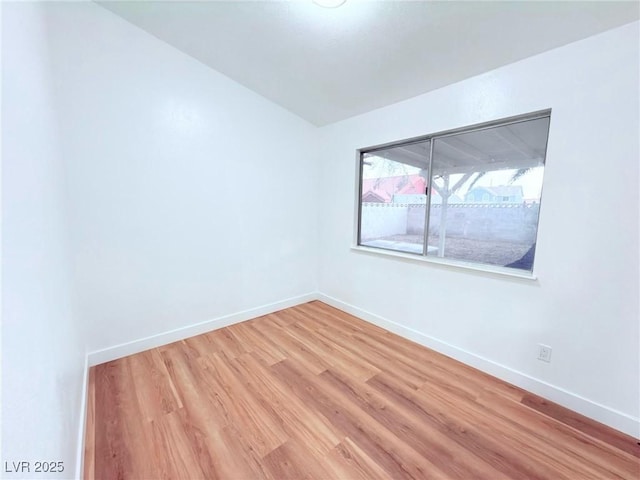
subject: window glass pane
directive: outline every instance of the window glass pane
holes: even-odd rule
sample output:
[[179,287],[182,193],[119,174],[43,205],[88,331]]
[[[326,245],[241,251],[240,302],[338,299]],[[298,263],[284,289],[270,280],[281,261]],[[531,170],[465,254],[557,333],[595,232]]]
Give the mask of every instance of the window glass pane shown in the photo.
[[413,253],[422,254],[424,242],[426,197],[425,192],[430,149],[430,141],[425,141],[361,154],[360,245]]
[[437,138],[434,142],[428,236],[428,255],[438,257],[513,268],[529,271],[533,268],[549,121],[548,117]]

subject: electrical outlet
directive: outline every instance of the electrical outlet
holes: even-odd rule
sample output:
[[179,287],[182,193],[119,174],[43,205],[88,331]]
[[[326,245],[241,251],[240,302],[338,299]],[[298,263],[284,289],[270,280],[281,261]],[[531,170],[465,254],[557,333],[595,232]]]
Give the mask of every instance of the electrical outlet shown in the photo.
[[548,363],[550,363],[551,360],[552,348],[549,346],[541,344],[538,344],[539,350],[538,356],[538,360],[544,361]]

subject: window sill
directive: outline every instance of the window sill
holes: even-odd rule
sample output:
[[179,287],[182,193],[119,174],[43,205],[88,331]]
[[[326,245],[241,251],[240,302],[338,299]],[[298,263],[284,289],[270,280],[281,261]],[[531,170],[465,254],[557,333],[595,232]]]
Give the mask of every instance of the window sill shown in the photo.
[[496,266],[477,264],[454,260],[401,252],[379,248],[369,247],[358,245],[352,245],[350,250],[362,253],[378,255],[412,261],[412,262],[434,264],[457,269],[469,270],[478,272],[528,280],[537,280],[537,276],[529,272],[520,272],[514,269]]

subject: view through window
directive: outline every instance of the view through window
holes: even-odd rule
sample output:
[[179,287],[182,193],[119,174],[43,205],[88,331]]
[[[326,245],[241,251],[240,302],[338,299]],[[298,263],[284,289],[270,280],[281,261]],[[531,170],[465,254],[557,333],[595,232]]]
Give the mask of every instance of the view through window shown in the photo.
[[360,198],[358,244],[365,246],[475,264],[498,266],[531,272],[533,268],[550,113],[546,112],[488,126],[474,127],[456,132],[435,135],[390,146],[360,151]]

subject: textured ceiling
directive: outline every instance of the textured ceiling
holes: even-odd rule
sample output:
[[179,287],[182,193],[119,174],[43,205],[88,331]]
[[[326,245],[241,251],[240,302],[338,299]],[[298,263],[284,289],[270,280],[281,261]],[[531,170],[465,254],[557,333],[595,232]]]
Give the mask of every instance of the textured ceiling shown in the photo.
[[439,2],[402,1],[368,2],[348,0],[343,6],[335,9],[321,8],[309,1],[287,2],[178,2],[156,1],[98,2],[104,7],[198,60],[316,125],[324,125],[403,100],[638,19],[640,8],[638,2],[569,2],[565,1]]

